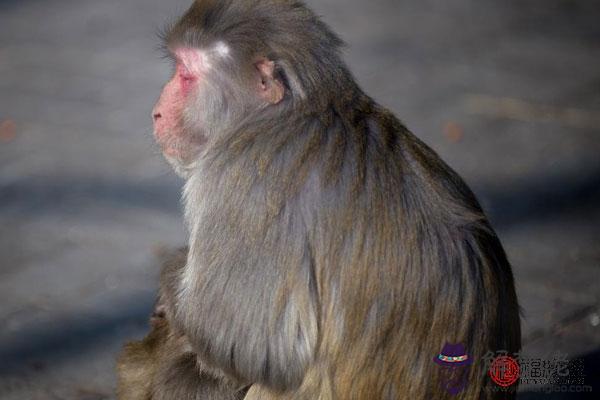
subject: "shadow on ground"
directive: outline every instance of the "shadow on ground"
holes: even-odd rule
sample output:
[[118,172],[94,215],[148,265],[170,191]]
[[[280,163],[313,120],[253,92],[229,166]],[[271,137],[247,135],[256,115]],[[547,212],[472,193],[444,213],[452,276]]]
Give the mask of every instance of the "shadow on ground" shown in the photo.
[[[92,314],[81,316],[70,316],[60,320],[37,322],[19,332],[19,336],[3,341],[0,347],[0,375],[12,375],[17,371],[30,368],[37,369],[49,360],[54,365],[64,360],[68,361],[75,354],[80,354],[93,349],[100,342],[109,342],[113,340],[121,340],[128,331],[145,329],[155,300],[154,296],[140,296],[116,302],[115,309],[119,312],[98,315]],[[124,303],[130,306],[123,307]]]

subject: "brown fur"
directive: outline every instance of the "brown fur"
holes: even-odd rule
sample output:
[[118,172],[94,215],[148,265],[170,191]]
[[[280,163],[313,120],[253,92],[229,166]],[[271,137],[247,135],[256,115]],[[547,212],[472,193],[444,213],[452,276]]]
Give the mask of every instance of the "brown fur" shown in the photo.
[[[201,135],[207,139],[195,160],[171,160],[187,180],[184,192],[186,219],[190,232],[190,249],[184,270],[173,278],[172,318],[202,362],[219,369],[228,378],[253,385],[247,399],[514,399],[515,386],[508,392],[495,391],[482,359],[487,352],[520,350],[520,317],[511,268],[501,245],[477,201],[462,179],[395,117],[360,89],[340,57],[341,40],[299,0],[196,0],[185,16],[166,33],[166,48],[206,49],[221,41],[231,48],[230,56],[215,62],[204,78],[207,83],[188,104],[181,117],[185,131],[171,133],[179,138]],[[463,343],[474,362],[470,369],[468,388],[454,397],[444,391],[440,383],[440,367],[432,361],[446,342]],[[273,62],[272,77],[286,89],[282,100],[272,103],[251,94],[258,86],[253,80],[254,61],[263,58]],[[199,133],[193,126],[199,114],[204,125]]]

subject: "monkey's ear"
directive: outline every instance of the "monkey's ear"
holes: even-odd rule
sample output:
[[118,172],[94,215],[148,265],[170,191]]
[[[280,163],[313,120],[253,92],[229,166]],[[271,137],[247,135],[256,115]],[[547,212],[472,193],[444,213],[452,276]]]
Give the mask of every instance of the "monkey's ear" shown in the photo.
[[275,74],[275,63],[265,58],[256,61],[255,66],[258,72],[258,78],[259,96],[269,103],[274,105],[282,101],[285,94],[285,86],[279,77]]

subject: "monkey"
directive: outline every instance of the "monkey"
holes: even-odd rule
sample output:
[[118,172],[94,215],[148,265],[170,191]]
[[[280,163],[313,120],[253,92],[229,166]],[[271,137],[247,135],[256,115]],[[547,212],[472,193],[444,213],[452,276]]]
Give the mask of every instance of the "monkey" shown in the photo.
[[185,263],[187,249],[181,249],[171,254],[164,254],[164,260],[161,272],[161,283],[159,294],[151,320],[151,331],[142,341],[128,343],[122,351],[117,362],[118,378],[117,395],[120,400],[166,400],[170,399],[193,400],[240,400],[244,398],[247,389],[237,387],[217,370],[211,368],[198,359],[183,334],[175,330],[168,318],[172,309],[169,300],[173,295],[168,284],[174,280],[169,275],[177,274]]
[[[184,180],[182,198],[190,248],[181,272],[171,276],[170,320],[199,360],[234,382],[250,387],[244,399],[514,399],[517,385],[498,391],[481,359],[489,352],[518,352],[521,345],[519,308],[512,269],[501,243],[476,198],[463,179],[389,111],[362,90],[342,58],[343,41],[307,6],[300,0],[195,0],[186,13],[163,34],[164,49],[174,68],[152,112],[155,139],[167,161]],[[461,393],[448,393],[439,365],[432,360],[450,342],[454,348],[464,348],[469,364],[460,369],[461,385],[450,385]]]

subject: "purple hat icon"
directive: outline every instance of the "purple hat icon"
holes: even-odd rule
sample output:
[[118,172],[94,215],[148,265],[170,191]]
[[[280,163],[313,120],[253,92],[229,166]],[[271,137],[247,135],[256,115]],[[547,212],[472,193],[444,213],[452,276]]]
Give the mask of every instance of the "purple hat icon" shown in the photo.
[[468,355],[463,344],[454,344],[446,343],[443,347],[441,353],[437,356],[433,358],[434,362],[440,365],[447,366],[452,366],[469,365],[472,363],[472,359]]

